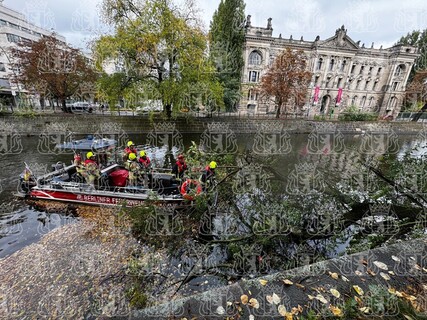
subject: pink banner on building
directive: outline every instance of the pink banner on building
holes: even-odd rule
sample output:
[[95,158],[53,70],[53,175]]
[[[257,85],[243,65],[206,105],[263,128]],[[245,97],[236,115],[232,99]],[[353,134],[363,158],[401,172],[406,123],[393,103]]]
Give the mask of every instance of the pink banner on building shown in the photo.
[[316,86],[314,92],[314,100],[312,101],[317,102],[318,102],[319,97],[320,87],[318,86]]
[[343,89],[341,88],[339,88],[338,93],[336,100],[336,104],[340,104],[342,96]]

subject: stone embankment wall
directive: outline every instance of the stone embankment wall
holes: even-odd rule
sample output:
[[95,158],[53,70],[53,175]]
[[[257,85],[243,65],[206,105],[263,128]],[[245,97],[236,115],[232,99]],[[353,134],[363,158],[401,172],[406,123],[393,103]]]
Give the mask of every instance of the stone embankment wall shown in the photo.
[[182,117],[170,120],[159,118],[152,120],[145,116],[126,116],[84,115],[56,114],[58,115],[45,115],[32,117],[12,116],[6,116],[0,117],[0,131],[12,130],[21,134],[34,135],[45,133],[49,130],[67,130],[78,133],[91,134],[101,131],[122,130],[129,134],[145,133],[154,130],[177,130],[182,133],[201,133],[221,122],[229,129],[238,134],[254,133],[266,130],[287,130],[294,133],[309,133],[315,130],[337,130],[344,134],[358,134],[388,128],[399,134],[417,134],[427,126],[423,123],[401,122],[345,122],[284,119],[246,118],[229,117],[196,118],[192,117],[186,118]]

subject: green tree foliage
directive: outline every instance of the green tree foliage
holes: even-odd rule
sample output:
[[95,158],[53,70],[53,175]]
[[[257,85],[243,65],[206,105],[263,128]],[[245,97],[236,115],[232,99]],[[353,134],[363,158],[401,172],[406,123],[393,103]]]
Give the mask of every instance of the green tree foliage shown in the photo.
[[[115,29],[114,34],[102,37],[96,41],[94,49],[98,57],[97,62],[99,68],[106,59],[111,59],[122,64],[122,72],[120,83],[122,89],[132,88],[134,95],[143,96],[147,99],[152,99],[152,95],[162,100],[166,113],[170,118],[172,107],[176,110],[187,108],[194,99],[194,92],[198,95],[197,101],[202,104],[222,105],[222,87],[214,78],[214,70],[206,57],[207,47],[207,38],[200,28],[194,7],[191,3],[187,3],[185,10],[178,7],[169,0],[148,0],[144,1],[130,0],[103,0],[103,15]],[[99,89],[110,96],[110,101],[118,95],[107,88],[113,85],[106,81],[99,84]],[[142,93],[140,88],[150,88]],[[110,77],[113,82],[118,79]]]
[[12,50],[12,54],[15,59],[14,69],[18,71],[14,73],[15,80],[25,86],[27,90],[33,91],[39,94],[43,98],[52,98],[61,101],[63,111],[66,111],[66,99],[82,91],[84,91],[96,81],[97,75],[95,71],[91,66],[87,58],[85,58],[79,50],[71,47],[54,37],[43,37],[39,41],[33,42],[26,42],[20,43],[17,47]]
[[215,12],[210,27],[210,56],[215,65],[219,81],[224,85],[224,102],[225,106],[228,111],[235,109],[236,105],[240,99],[241,71],[244,65],[243,56],[243,52],[244,36],[245,32],[244,27],[244,15],[245,3],[241,0],[221,0],[217,10]]
[[397,42],[400,44],[413,46],[417,47],[420,57],[416,60],[414,65],[411,71],[410,80],[412,79],[417,71],[423,71],[427,69],[427,29],[421,31],[419,30],[415,30],[405,36],[401,37],[401,39]]
[[307,60],[302,50],[294,51],[287,47],[283,52],[276,57],[271,67],[267,70],[266,74],[262,77],[259,90],[262,98],[274,98],[277,106],[276,113],[276,117],[279,118],[281,113],[282,106],[285,106],[285,115],[286,113],[286,107],[289,103],[293,103],[294,105],[301,106],[305,103],[307,93],[306,88],[307,88],[312,76],[311,72],[307,70]]

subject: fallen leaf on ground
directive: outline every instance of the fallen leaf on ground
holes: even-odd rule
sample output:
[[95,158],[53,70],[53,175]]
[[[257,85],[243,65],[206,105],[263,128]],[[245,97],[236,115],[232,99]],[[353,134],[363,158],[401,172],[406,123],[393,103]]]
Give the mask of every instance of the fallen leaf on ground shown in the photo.
[[293,282],[287,279],[286,279],[282,281],[285,283],[283,284],[289,285],[293,285]]
[[222,315],[226,312],[225,311],[224,307],[220,306],[218,308],[217,306],[216,313]]
[[315,298],[321,302],[325,304],[328,303],[328,302],[323,295],[319,294],[315,297]]
[[281,316],[286,316],[287,311],[285,306],[283,305],[279,305],[278,307],[278,311]]
[[373,263],[379,268],[383,270],[388,270],[388,266],[384,263],[379,261],[374,261]]
[[280,303],[281,299],[277,294],[273,293],[272,298],[273,303],[277,305],[278,304]]
[[397,262],[400,262],[400,258],[399,258],[396,256],[392,255],[392,259]]
[[261,279],[259,281],[261,285],[265,286],[268,282],[267,280]]
[[329,275],[334,279],[338,279],[339,277],[338,273],[335,273],[329,272]]
[[389,280],[391,279],[389,275],[385,273],[381,272],[380,271],[380,276],[384,279],[388,281]]
[[367,314],[370,312],[370,308],[368,307],[363,307],[358,309],[360,310],[360,311]]
[[241,295],[241,300],[242,304],[246,305],[248,303],[249,299],[247,295]]
[[257,299],[253,298],[252,297],[249,301],[249,305],[254,308],[257,309],[259,308],[259,303]]
[[337,298],[341,297],[340,296],[340,292],[338,290],[334,289],[330,289],[330,291],[334,297],[335,296]]
[[342,280],[346,281],[344,282],[349,282],[349,279],[346,277],[344,276],[340,276],[342,277]]
[[332,305],[330,305],[329,308],[334,315],[334,316],[341,317],[343,316],[343,313],[341,309]]
[[353,289],[360,295],[363,295],[364,293],[363,289],[361,288],[357,285],[353,285]]

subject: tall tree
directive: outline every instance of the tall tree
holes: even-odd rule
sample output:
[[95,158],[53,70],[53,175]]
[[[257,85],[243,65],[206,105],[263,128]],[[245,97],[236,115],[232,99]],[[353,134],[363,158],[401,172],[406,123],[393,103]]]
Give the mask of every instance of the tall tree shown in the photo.
[[415,30],[405,36],[401,37],[401,39],[397,42],[400,44],[414,46],[418,48],[418,52],[420,56],[415,62],[411,71],[409,81],[411,82],[415,75],[417,71],[423,71],[427,70],[427,29],[422,31],[418,30]]
[[[191,2],[187,2],[186,9],[179,8],[170,0],[147,0],[143,1],[131,0],[103,0],[103,15],[115,28],[115,34],[108,36],[102,36],[95,44],[95,50],[100,62],[112,58],[123,63],[123,73],[126,79],[120,81],[129,88],[148,87],[155,91],[149,95],[160,97],[163,103],[167,116],[170,117],[173,105],[177,111],[190,101],[188,88],[199,88],[200,97],[210,97],[209,101],[216,105],[221,105],[222,95],[222,88],[213,76],[214,72],[206,56],[207,48],[207,37],[201,30],[194,6]],[[140,93],[135,91],[135,95]]]
[[245,17],[244,8],[245,10],[245,4],[243,0],[221,0],[217,10],[214,13],[210,27],[210,56],[216,67],[217,77],[224,87],[224,102],[225,106],[228,111],[235,109],[240,98],[241,73],[244,65],[243,54],[243,47],[245,39],[245,31],[244,27]]
[[90,64],[88,59],[77,49],[71,47],[54,37],[42,37],[38,42],[22,42],[16,48],[12,49],[12,54],[16,61],[13,67],[17,70],[14,74],[15,81],[23,84],[27,90],[39,93],[42,99],[50,97],[60,101],[64,112],[67,112],[66,103],[66,99],[78,92],[85,86],[96,81],[97,74]]
[[276,112],[276,117],[279,118],[281,113],[282,106],[285,106],[285,115],[287,110],[287,105],[291,103],[298,106],[302,106],[305,102],[307,94],[307,88],[313,74],[307,69],[307,58],[302,50],[294,51],[289,48],[287,48],[276,57],[273,63],[261,80],[259,90],[262,98],[274,99],[277,107]]

